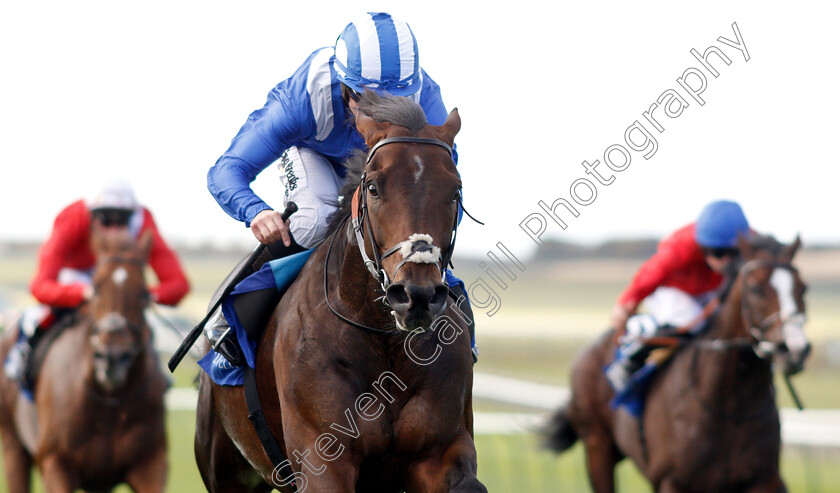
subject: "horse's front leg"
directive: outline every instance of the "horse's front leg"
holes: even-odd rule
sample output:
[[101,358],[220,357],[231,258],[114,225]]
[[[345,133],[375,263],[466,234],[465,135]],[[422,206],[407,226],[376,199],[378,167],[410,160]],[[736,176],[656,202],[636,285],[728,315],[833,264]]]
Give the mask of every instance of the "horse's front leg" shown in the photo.
[[462,430],[456,438],[445,450],[412,464],[407,484],[407,492],[412,493],[443,493],[447,492],[468,493],[486,493],[487,489],[477,478],[477,457],[474,443],[471,436],[467,430]]
[[168,467],[166,446],[164,442],[163,444],[143,461],[135,464],[128,472],[125,479],[126,483],[137,493],[162,493],[165,488]]
[[[298,491],[326,492],[343,492],[350,493],[355,492],[358,479],[358,465],[341,459],[330,462],[321,461],[320,458],[311,453],[307,454],[306,450],[302,453],[296,454],[290,461],[296,471],[294,477],[296,486]],[[278,488],[282,485],[287,484],[291,477],[286,478],[275,478],[283,480],[279,483],[272,481],[273,485]]]
[[42,473],[44,488],[47,493],[71,493],[78,488],[78,477],[71,469],[57,454],[52,453],[43,457],[39,462],[39,467]]
[[0,427],[0,442],[2,442],[3,452],[3,456],[9,491],[12,493],[26,493],[30,492],[31,478],[32,458],[26,450],[14,431]]

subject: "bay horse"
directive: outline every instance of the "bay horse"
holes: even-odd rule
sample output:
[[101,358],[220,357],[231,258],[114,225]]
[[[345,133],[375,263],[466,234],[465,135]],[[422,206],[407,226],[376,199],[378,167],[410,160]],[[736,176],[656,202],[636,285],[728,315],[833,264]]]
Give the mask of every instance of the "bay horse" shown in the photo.
[[738,242],[742,264],[708,329],[675,354],[671,361],[654,375],[649,387],[642,416],[637,419],[626,411],[611,409],[612,389],[602,371],[616,351],[612,330],[582,352],[573,365],[571,398],[550,420],[546,444],[558,453],[568,449],[578,438],[584,443],[589,480],[595,493],[615,492],[614,466],[625,457],[630,457],[657,492],[787,492],[778,467],[781,443],[779,414],[776,406],[772,367],[774,357],[782,362],[787,376],[802,370],[810,348],[803,331],[805,315],[804,285],[791,261],[800,244],[799,238],[787,247],[770,237],[761,236]]
[[195,449],[198,466],[207,489],[212,492],[314,491],[319,492],[486,492],[477,478],[477,457],[474,443],[471,395],[473,376],[468,327],[449,302],[442,274],[452,251],[462,185],[450,152],[461,123],[456,109],[451,112],[442,126],[428,125],[421,107],[407,98],[379,96],[368,90],[361,98],[355,125],[371,151],[346,163],[351,174],[343,205],[333,217],[326,241],[317,248],[277,306],[258,345],[255,368],[258,392],[271,433],[294,471],[294,487],[290,477],[278,477],[249,420],[242,386],[217,386],[203,371],[200,377]]
[[[136,492],[163,493],[167,472],[167,460],[163,396],[168,384],[160,368],[143,312],[150,299],[144,279],[144,268],[151,245],[151,236],[147,234],[136,242],[127,232],[94,227],[92,245],[98,261],[93,274],[94,296],[80,307],[73,325],[63,330],[49,347],[37,379],[33,403],[21,395],[17,384],[0,376],[0,433],[10,493],[30,492],[31,467],[34,463],[40,469],[46,491],[53,493],[71,492],[81,488],[87,491],[107,491],[124,481]],[[4,359],[18,332],[14,330],[4,336],[0,345],[0,359]]]

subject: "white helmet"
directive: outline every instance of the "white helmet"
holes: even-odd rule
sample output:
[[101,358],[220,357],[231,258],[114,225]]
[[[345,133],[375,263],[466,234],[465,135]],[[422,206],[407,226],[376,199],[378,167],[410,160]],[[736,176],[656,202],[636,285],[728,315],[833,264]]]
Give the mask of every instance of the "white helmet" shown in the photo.
[[338,80],[360,94],[367,88],[379,91],[384,91],[396,96],[408,96],[417,92],[422,84],[417,42],[407,23],[392,18],[388,13],[372,12],[362,18],[347,25],[338,38],[335,45],[335,66]]
[[88,202],[88,207],[91,211],[105,209],[135,210],[138,206],[133,188],[128,182],[122,179],[114,179],[108,181],[100,190],[97,194],[92,197]]

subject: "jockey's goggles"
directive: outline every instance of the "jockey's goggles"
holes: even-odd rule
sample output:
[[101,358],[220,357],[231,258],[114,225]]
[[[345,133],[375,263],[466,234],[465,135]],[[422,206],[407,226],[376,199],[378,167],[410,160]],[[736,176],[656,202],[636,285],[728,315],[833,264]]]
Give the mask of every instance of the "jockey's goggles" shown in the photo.
[[105,227],[120,226],[127,226],[130,218],[134,211],[127,209],[101,208],[103,209],[97,209],[92,211],[92,214],[95,219]]
[[739,256],[740,252],[737,248],[721,248],[705,248],[705,254],[713,257],[719,259],[729,256],[730,257],[735,257]]

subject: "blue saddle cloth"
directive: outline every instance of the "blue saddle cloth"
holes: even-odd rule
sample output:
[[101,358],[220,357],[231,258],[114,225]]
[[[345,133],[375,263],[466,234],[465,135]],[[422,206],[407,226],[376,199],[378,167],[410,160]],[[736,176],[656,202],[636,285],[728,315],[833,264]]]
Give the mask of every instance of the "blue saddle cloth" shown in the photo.
[[[610,405],[613,410],[623,406],[633,416],[638,417],[643,414],[645,401],[646,397],[652,378],[662,364],[646,363],[645,365],[633,373],[622,391],[616,393],[610,401]],[[624,358],[620,348],[616,350],[614,358],[612,362],[604,368],[604,372],[611,365]]]
[[641,368],[634,372],[623,391],[615,394],[610,403],[612,409],[616,409],[623,406],[633,416],[638,417],[643,414],[646,395],[652,378],[659,366],[654,364],[646,364]]
[[[243,353],[246,363],[249,367],[254,368],[255,360],[256,342],[248,336],[233,307],[234,301],[239,294],[275,287],[280,293],[284,292],[296,278],[311,254],[314,250],[307,250],[283,258],[270,261],[264,264],[261,269],[240,282],[226,299],[222,301],[223,314],[233,330]],[[244,366],[234,367],[220,354],[211,349],[202,359],[198,361],[198,365],[207,373],[216,384],[234,386],[244,384]]]
[[[222,301],[222,308],[224,316],[234,331],[248,366],[254,369],[255,361],[256,342],[250,338],[239,320],[233,307],[236,296],[249,292],[275,287],[281,295],[293,282],[314,250],[307,250],[290,256],[268,262],[262,266],[260,270],[252,274],[239,283],[227,298]],[[207,373],[216,384],[221,385],[235,386],[244,384],[244,366],[235,367],[224,357],[211,349],[203,358],[198,361],[198,365]],[[445,270],[446,280],[450,285],[459,284],[464,288],[464,282],[453,275],[450,271]],[[475,347],[475,341],[472,337],[470,346]]]

